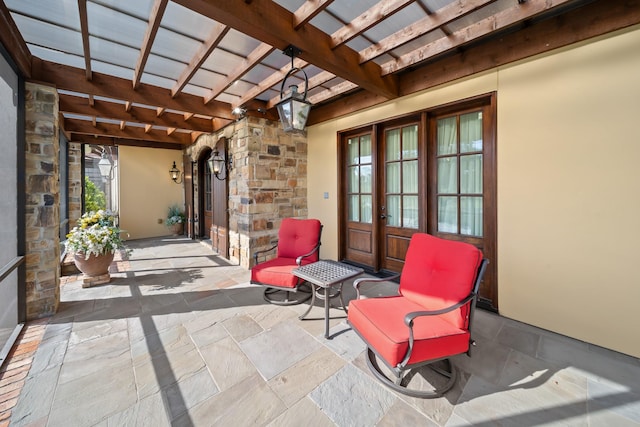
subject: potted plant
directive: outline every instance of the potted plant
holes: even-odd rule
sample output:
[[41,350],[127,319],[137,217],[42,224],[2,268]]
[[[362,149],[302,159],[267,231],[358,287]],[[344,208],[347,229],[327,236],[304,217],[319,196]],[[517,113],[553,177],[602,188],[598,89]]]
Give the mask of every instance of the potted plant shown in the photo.
[[176,204],[172,204],[168,209],[167,220],[166,218],[165,223],[169,228],[174,235],[179,235],[183,234],[184,229],[185,217],[184,213],[180,207]]
[[77,222],[77,226],[67,234],[65,244],[66,250],[73,253],[76,266],[85,276],[85,285],[87,282],[86,278],[102,276],[100,283],[107,283],[110,278],[108,270],[109,266],[113,260],[116,250],[126,248],[121,237],[121,230],[115,225],[113,212],[106,210],[99,210],[85,213]]

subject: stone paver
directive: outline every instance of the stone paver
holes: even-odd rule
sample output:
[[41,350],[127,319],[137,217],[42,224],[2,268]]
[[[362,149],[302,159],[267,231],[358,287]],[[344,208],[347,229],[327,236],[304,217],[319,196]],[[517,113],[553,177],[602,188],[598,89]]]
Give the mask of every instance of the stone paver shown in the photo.
[[[63,426],[68,427],[257,425],[274,426],[391,426],[400,425],[447,426],[541,425],[560,426],[640,426],[640,360],[583,343],[478,310],[475,325],[476,346],[471,358],[464,355],[453,358],[461,372],[455,388],[439,399],[417,399],[393,392],[375,379],[365,363],[365,343],[347,326],[343,310],[331,309],[331,340],[325,340],[321,306],[314,307],[307,321],[297,319],[307,305],[284,307],[267,304],[262,297],[262,288],[248,284],[249,272],[212,254],[205,245],[185,239],[131,241],[134,251],[130,261],[120,261],[108,285],[83,289],[78,276],[65,279],[59,313],[40,323],[40,338],[30,337],[0,372],[0,426]],[[368,298],[396,293],[396,283],[383,283],[363,289]],[[424,387],[430,371],[425,368],[411,379],[410,386]],[[354,298],[350,284],[345,284],[345,297]]]

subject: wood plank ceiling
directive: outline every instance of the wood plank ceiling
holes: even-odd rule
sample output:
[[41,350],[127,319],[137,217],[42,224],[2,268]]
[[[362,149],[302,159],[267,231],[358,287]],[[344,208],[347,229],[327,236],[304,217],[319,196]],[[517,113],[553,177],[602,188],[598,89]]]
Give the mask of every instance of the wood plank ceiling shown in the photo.
[[[290,44],[302,50],[293,63],[309,75],[309,99],[314,105],[310,119],[312,124],[357,108],[344,106],[345,99],[359,93],[375,100],[368,104],[386,101],[419,89],[420,85],[408,91],[400,85],[407,73],[505,34],[521,30],[534,23],[590,4],[583,0],[277,0],[0,0],[0,39],[26,78],[55,85],[59,90],[62,127],[73,141],[103,144],[135,145],[179,149],[194,142],[200,134],[216,131],[239,117],[232,110],[240,107],[246,114],[278,120],[274,107],[280,97],[280,83],[291,67],[291,59],[281,53]],[[302,84],[299,73],[289,83]],[[313,113],[322,105],[322,113]]]

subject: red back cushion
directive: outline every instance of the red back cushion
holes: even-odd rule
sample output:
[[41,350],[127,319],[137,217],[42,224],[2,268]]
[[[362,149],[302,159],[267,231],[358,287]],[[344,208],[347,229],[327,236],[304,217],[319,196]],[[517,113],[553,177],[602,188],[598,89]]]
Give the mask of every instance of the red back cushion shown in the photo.
[[[316,219],[301,219],[285,218],[282,221],[279,233],[277,255],[279,257],[294,258],[309,253],[318,243],[320,239],[321,225],[320,221]],[[306,261],[316,262],[319,258],[319,251],[317,251],[310,257]]]
[[[481,263],[483,256],[481,251],[471,244],[443,239],[421,233],[417,233],[412,236],[401,275],[399,292],[405,297],[423,306],[428,310],[435,310],[444,308],[462,300],[472,291],[478,267]],[[467,322],[468,305],[444,316],[458,327],[466,328]]]

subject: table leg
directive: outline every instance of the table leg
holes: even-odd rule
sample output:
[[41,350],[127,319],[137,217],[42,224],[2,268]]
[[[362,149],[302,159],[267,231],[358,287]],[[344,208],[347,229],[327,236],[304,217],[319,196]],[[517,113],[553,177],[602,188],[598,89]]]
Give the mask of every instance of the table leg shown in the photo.
[[311,300],[307,309],[300,317],[299,315],[299,320],[302,320],[309,314],[315,303],[316,289],[314,284],[310,284],[311,286]]
[[330,286],[328,286],[324,288],[325,304],[325,338],[328,339],[329,337],[329,315],[330,301],[329,303],[330,298],[329,294],[330,294],[329,290]]

